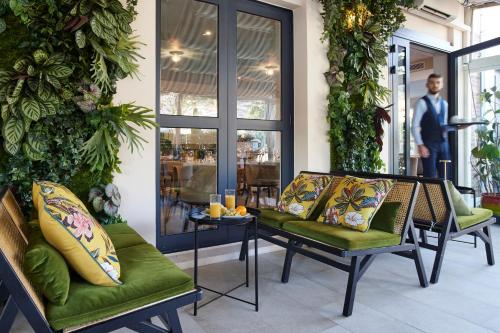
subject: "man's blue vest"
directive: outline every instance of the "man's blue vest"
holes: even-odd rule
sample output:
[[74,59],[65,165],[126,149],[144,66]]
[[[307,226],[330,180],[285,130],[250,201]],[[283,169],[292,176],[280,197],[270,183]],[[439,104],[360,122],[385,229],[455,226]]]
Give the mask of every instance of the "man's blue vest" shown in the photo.
[[427,111],[423,115],[420,123],[422,140],[424,144],[429,143],[439,143],[445,141],[445,136],[443,135],[445,130],[445,106],[444,101],[441,97],[440,106],[440,113],[438,114],[433,104],[430,100],[428,96],[421,97],[425,102],[427,106]]

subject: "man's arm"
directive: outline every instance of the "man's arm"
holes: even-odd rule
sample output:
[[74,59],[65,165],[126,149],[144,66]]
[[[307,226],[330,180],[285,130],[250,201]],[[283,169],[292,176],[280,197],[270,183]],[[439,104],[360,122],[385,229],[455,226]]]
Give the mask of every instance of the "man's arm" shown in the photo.
[[422,98],[416,102],[413,118],[412,125],[412,133],[414,137],[418,150],[420,156],[426,159],[429,155],[429,152],[427,148],[423,143],[421,135],[421,121],[424,114],[427,110],[426,104]]

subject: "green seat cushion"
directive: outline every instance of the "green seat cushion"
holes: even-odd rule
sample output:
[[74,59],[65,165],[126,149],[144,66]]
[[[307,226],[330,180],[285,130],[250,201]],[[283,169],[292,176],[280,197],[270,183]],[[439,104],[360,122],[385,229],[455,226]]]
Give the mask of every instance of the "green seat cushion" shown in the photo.
[[180,269],[150,244],[145,244],[116,250],[120,261],[122,285],[111,287],[98,286],[90,284],[79,278],[73,278],[71,282],[68,299],[64,306],[48,303],[46,311],[46,316],[51,326],[56,330],[82,325],[107,318],[122,313],[190,291],[194,289],[194,283],[190,276]]
[[366,232],[362,232],[337,225],[324,224],[311,221],[292,221],[283,223],[283,229],[293,233],[299,235],[321,242],[328,244],[335,247],[347,250],[357,250],[399,245],[401,241],[400,235],[386,232],[374,229],[370,229]]
[[31,230],[29,237],[27,251],[26,249],[23,265],[23,271],[35,287],[51,302],[58,305],[64,305],[67,300],[70,287],[70,276],[69,269],[64,259],[60,253],[46,241],[38,225],[34,223],[30,223]]
[[473,215],[473,213],[471,209],[467,204],[463,198],[461,193],[457,190],[451,181],[447,180],[446,183],[451,196],[451,198],[455,212],[457,216],[469,216]]
[[464,216],[457,216],[457,221],[460,228],[461,229],[465,229],[472,226],[485,221],[487,220],[493,216],[493,212],[491,210],[482,208],[472,208],[472,214],[474,215]]
[[133,246],[137,245],[146,244],[146,242],[134,229],[130,227],[125,223],[119,223],[117,224],[105,225],[103,226],[105,230],[109,236],[116,250]]
[[374,229],[391,233],[394,233],[395,226],[396,220],[401,204],[400,202],[384,202],[374,216],[371,222],[370,229]]
[[258,223],[262,223],[275,228],[281,228],[284,222],[290,221],[297,220],[297,216],[291,214],[279,212],[271,208],[264,208],[260,209],[261,214],[258,219]]

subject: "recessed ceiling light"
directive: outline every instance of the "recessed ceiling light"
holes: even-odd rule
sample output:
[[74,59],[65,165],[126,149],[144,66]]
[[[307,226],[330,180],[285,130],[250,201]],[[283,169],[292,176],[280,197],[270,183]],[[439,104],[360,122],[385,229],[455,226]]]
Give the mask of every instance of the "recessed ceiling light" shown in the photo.
[[209,30],[207,30],[201,35],[206,36],[211,36],[212,34],[213,33]]
[[268,65],[264,67],[267,75],[271,76],[274,75],[275,72],[278,68],[278,66],[274,65]]
[[168,52],[170,53],[172,61],[176,63],[180,61],[181,60],[181,56],[185,54],[184,53],[183,51],[172,51]]

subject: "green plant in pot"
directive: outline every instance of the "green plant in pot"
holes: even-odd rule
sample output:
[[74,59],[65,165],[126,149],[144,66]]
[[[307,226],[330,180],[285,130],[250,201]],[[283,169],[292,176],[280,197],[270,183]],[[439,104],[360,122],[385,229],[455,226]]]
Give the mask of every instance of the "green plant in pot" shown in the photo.
[[481,206],[492,210],[496,216],[500,216],[500,130],[499,125],[500,109],[495,108],[495,100],[500,98],[500,92],[495,86],[489,90],[484,90],[480,96],[482,104],[485,106],[486,110],[484,114],[485,125],[481,126],[476,130],[477,140],[477,146],[472,150],[471,163],[480,183],[482,195],[481,196]]

